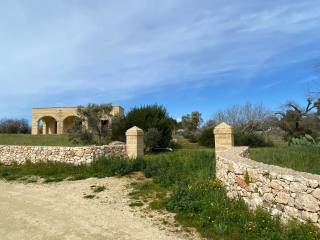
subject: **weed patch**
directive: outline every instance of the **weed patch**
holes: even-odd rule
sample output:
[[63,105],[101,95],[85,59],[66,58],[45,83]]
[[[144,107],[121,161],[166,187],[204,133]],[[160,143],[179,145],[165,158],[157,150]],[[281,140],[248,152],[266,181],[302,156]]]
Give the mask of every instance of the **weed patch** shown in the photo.
[[91,199],[95,198],[95,195],[91,194],[87,195],[84,195],[84,198],[87,199]]
[[144,205],[142,202],[133,202],[128,205],[131,207],[140,207]]
[[104,186],[95,186],[93,187],[92,188],[94,193],[98,193],[103,191],[107,188]]

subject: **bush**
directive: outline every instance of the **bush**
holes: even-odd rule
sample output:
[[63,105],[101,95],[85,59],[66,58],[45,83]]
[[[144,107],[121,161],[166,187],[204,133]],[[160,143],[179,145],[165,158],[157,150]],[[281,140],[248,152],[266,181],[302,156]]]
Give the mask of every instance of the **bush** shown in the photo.
[[242,132],[236,132],[234,135],[235,146],[240,146],[259,147],[269,147],[273,145],[271,141],[267,139],[262,135],[254,132],[246,132],[248,133]]
[[199,138],[199,132],[197,131],[184,130],[182,136],[183,134],[183,137],[187,139],[191,142],[194,143],[198,142]]
[[4,119],[0,120],[0,133],[15,134],[26,134],[31,132],[31,129],[26,119]]
[[[252,132],[246,133],[240,132],[235,132],[234,136],[235,146],[240,146],[259,147],[263,147],[272,146],[272,142],[266,139],[263,135],[256,133]],[[201,133],[198,141],[199,145],[209,147],[214,147],[215,139],[214,141],[213,127],[207,127],[209,128],[204,128]]]
[[146,132],[151,128],[156,128],[161,134],[161,138],[159,142],[159,147],[168,147],[170,143],[172,136],[172,131],[174,127],[174,122],[172,118],[170,118],[166,110],[163,106],[155,105],[147,105],[142,107],[136,107],[129,111],[126,117],[126,129],[136,126],[142,129]]
[[198,141],[199,145],[207,147],[214,147],[214,140],[213,127],[208,127],[210,128],[205,128],[202,130]]
[[112,133],[112,140],[115,141],[120,141],[125,142],[126,140],[125,134],[126,130],[126,121],[124,117],[116,116],[114,117],[113,117],[111,125]]
[[158,147],[161,140],[161,133],[155,128],[150,128],[144,135],[144,142],[147,149],[153,148],[154,147]]
[[320,146],[320,144],[316,142],[314,138],[311,136],[307,134],[299,138],[292,138],[290,144],[290,145],[294,145],[309,146]]

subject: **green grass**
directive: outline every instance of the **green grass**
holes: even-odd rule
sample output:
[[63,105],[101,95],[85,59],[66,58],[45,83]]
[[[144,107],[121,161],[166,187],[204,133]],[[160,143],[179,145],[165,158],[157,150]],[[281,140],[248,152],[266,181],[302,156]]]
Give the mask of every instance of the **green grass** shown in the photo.
[[98,193],[103,191],[107,189],[106,188],[105,186],[93,186],[92,189],[94,193]]
[[140,207],[144,205],[143,203],[138,201],[139,202],[133,202],[128,205],[131,207]]
[[68,139],[68,135],[40,135],[20,134],[0,134],[0,145],[18,145],[39,146],[75,146],[75,144],[71,143]]
[[201,146],[197,143],[193,143],[191,142],[187,139],[180,135],[177,135],[173,138],[176,138],[178,141],[178,146],[179,148],[189,150],[193,150],[206,149],[206,147]]
[[133,161],[125,159],[119,158],[101,158],[88,165],[83,164],[77,166],[72,164],[57,162],[40,162],[36,163],[26,162],[25,164],[21,165],[14,164],[9,166],[0,165],[0,178],[8,180],[19,180],[23,179],[27,177],[36,176],[43,178],[45,183],[54,182],[58,182],[66,179],[71,180],[77,180],[89,178],[94,177],[100,178],[118,175],[119,176],[126,175],[134,171],[141,169],[140,164],[142,164],[142,160],[137,160]]
[[260,148],[254,148],[250,149],[250,158],[268,164],[276,165],[293,169],[299,171],[307,172],[316,174],[320,174],[320,147],[306,146],[290,146],[288,147],[282,147]]

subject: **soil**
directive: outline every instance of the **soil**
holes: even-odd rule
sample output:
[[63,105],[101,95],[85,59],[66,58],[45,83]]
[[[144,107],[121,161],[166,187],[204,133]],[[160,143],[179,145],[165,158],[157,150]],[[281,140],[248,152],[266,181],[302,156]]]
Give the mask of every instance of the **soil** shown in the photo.
[[[129,184],[135,180],[129,177],[119,178],[115,177],[99,179],[93,178],[84,180],[74,181],[65,181],[57,183],[49,183],[47,184],[39,182],[34,183],[12,182],[7,182],[0,179],[0,239],[5,240],[22,240],[35,239],[58,240],[67,239],[73,240],[84,239],[88,240],[92,239],[97,240],[101,239],[108,240],[147,240],[151,239],[158,240],[170,240],[201,239],[193,230],[183,228],[174,222],[174,215],[164,212],[154,211],[145,207],[129,207],[130,201],[128,194],[131,190]],[[93,191],[94,186],[105,186],[106,190],[96,193]]]

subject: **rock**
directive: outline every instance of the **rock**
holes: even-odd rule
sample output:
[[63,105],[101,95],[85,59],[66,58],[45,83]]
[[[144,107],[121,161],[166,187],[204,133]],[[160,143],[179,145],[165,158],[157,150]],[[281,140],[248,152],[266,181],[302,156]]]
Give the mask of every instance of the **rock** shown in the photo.
[[283,213],[282,212],[275,208],[273,209],[271,209],[271,215],[274,216],[279,216]]
[[308,183],[311,188],[317,188],[319,186],[319,182],[316,180],[309,180]]
[[312,196],[319,200],[320,200],[320,188],[318,188],[312,192]]
[[275,201],[274,197],[272,193],[265,193],[263,196],[263,198],[266,202],[273,203]]
[[294,218],[298,218],[300,217],[300,213],[296,208],[288,206],[285,206],[284,209],[284,211],[289,217]]
[[298,182],[292,182],[290,185],[290,191],[295,193],[299,193],[304,192],[307,190],[307,186],[304,185]]
[[251,202],[252,206],[253,204],[253,208],[255,208],[261,205],[262,205],[263,202],[261,198],[258,193],[253,193],[252,195]]
[[235,177],[235,181],[238,185],[239,186],[244,189],[251,192],[252,190],[246,182],[241,177],[237,176]]
[[320,210],[319,205],[319,203],[316,198],[315,199],[312,195],[303,193],[298,193],[295,201],[295,205],[298,209],[305,210],[311,212],[316,212]]
[[290,197],[287,193],[281,192],[279,192],[276,197],[275,200],[276,202],[282,204],[286,204],[284,205],[288,204],[288,202]]
[[305,220],[311,220],[311,222],[315,223],[317,222],[319,217],[317,213],[312,213],[305,211],[303,211],[301,215],[302,219]]
[[256,182],[257,178],[255,171],[251,169],[247,169],[247,172],[251,181],[254,182]]
[[83,149],[79,149],[79,150],[75,152],[75,156],[80,157],[82,157],[84,155],[85,151]]
[[270,184],[271,188],[278,191],[282,190],[283,188],[281,185],[280,181],[278,180],[272,180]]
[[282,175],[281,178],[290,182],[293,182],[295,180],[293,176],[289,175]]

